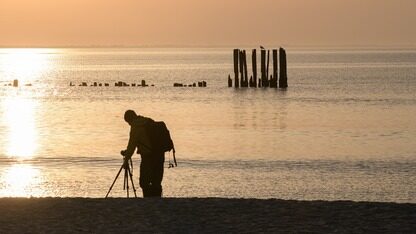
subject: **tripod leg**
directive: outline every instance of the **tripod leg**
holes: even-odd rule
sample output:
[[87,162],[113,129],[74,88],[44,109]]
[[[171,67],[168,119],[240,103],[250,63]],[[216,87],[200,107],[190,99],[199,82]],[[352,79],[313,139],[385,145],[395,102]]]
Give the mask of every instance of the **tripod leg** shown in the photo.
[[130,179],[132,186],[135,197],[136,199],[137,197],[136,191],[133,180],[133,175],[129,167],[128,169],[128,173],[130,177]]
[[129,185],[128,176],[129,170],[129,166],[127,166],[127,168],[125,170],[125,177],[127,192],[127,198],[129,198]]
[[124,165],[122,165],[119,170],[114,180],[107,193],[105,197],[106,198],[107,198],[115,183],[118,177],[121,172],[121,170],[122,170]]
[[127,173],[126,175],[127,171],[125,167],[124,170],[124,175],[123,190],[127,189],[126,188],[126,183],[129,181],[126,181],[126,177]]

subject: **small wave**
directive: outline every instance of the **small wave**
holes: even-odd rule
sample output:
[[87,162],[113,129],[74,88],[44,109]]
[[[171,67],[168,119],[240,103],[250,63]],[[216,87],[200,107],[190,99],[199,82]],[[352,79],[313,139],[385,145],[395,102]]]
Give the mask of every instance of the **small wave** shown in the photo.
[[[346,173],[350,172],[365,171],[373,171],[386,170],[400,172],[416,171],[416,161],[412,160],[389,160],[385,161],[369,160],[359,160],[355,161],[343,160],[210,160],[178,159],[179,169],[184,169],[225,170],[250,170],[266,172],[269,171],[321,171]],[[117,158],[113,156],[93,157],[38,157],[30,159],[19,159],[4,157],[0,157],[0,163],[3,167],[15,164],[30,164],[39,167],[71,167],[94,168],[111,168],[120,166],[122,162],[122,158]],[[165,164],[168,164],[169,159],[167,155]],[[133,159],[135,164],[139,159]]]

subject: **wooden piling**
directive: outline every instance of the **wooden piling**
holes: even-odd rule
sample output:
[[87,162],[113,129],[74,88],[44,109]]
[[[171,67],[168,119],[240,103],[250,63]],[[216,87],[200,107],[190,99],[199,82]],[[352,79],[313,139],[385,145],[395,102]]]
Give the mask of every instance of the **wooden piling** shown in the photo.
[[239,49],[234,49],[233,53],[234,65],[234,69],[235,79],[234,77],[235,88],[238,88],[239,86],[239,73],[238,69],[239,65]]
[[270,83],[270,87],[275,88],[279,87],[278,86],[278,57],[278,53],[277,49],[273,49],[272,53],[273,61],[273,77],[271,82]]
[[18,87],[19,86],[19,82],[16,78],[14,81],[13,79],[13,87]]
[[280,48],[279,51],[280,69],[280,75],[279,84],[279,88],[286,88],[288,87],[287,78],[287,66],[286,53],[284,49],[282,48]]
[[257,87],[257,66],[256,53],[256,49],[253,49],[252,52],[252,62],[253,78],[253,86],[250,87]]
[[245,82],[244,73],[244,63],[243,59],[244,60],[243,52],[241,49],[239,52],[239,61],[240,77],[240,86],[243,87],[244,87],[244,80]]
[[246,52],[247,51],[243,50],[243,59],[244,75],[244,86],[241,87],[248,87],[248,72],[247,65]]
[[[270,60],[270,50],[267,50],[267,58],[266,55],[266,50],[263,48],[262,47],[260,53],[261,73],[259,78],[257,72],[257,58],[256,49],[252,49],[252,65],[253,75],[249,78],[248,70],[247,65],[247,55],[245,50],[234,49],[233,59],[234,57],[234,76],[235,88],[244,87],[260,87],[287,88],[287,69],[286,52],[283,48],[277,49],[272,49],[273,71],[269,70],[271,61]],[[231,74],[228,77],[228,87],[232,87],[232,83]]]
[[270,54],[270,50],[267,50],[267,60],[266,75],[266,82],[264,86],[265,87],[269,87],[269,82],[270,84],[269,77],[269,68]]
[[183,87],[183,84],[181,83],[174,83],[173,86],[176,87]]
[[262,87],[264,87],[267,79],[266,72],[266,51],[262,49],[261,52],[261,81]]

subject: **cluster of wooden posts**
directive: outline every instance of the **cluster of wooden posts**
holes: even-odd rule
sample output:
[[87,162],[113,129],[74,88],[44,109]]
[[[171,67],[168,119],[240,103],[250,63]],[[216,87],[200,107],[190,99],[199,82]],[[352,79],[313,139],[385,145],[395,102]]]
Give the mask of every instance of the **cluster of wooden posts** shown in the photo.
[[[245,50],[235,49],[233,54],[234,64],[234,88],[245,87],[261,87],[284,88],[288,88],[287,77],[287,66],[286,53],[285,49],[281,48],[279,50],[275,49],[272,50],[273,64],[273,71],[269,78],[269,72],[270,50],[267,50],[267,62],[266,59],[266,50],[261,48],[261,77],[257,78],[257,58],[256,49],[252,49],[252,65],[253,75],[248,79],[246,52]],[[228,77],[228,86],[231,87],[233,86],[233,81],[230,75]],[[278,76],[278,62],[279,61],[280,73]],[[279,60],[278,57],[278,52],[279,54]]]
[[[15,81],[14,79],[12,83],[3,84],[5,85],[3,86],[8,86],[19,87],[19,80],[15,79]],[[32,84],[30,83],[28,83],[23,86],[32,86]]]
[[[130,87],[128,86],[137,87],[145,87],[149,86],[146,82],[145,80],[142,80],[140,84],[133,83],[129,84],[125,82],[121,81],[116,82],[115,81],[114,86],[119,87]],[[85,87],[88,86],[99,87],[103,86],[107,87],[110,86],[109,83],[102,83],[94,82],[91,84],[89,86],[87,82],[82,82],[82,83],[77,86],[81,86]],[[76,86],[71,80],[70,85],[71,86]],[[154,86],[153,84],[150,86]]]
[[205,81],[199,81],[198,83],[188,84],[188,85],[181,83],[174,83],[173,86],[176,87],[207,87],[207,82]]

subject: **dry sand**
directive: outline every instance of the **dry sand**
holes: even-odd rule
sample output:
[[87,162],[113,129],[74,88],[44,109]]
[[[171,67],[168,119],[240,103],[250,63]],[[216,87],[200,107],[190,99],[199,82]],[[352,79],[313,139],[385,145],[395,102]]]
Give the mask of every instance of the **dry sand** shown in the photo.
[[0,198],[0,233],[148,233],[297,233],[301,232],[316,233],[416,233],[416,204],[374,203],[364,202],[338,201],[334,202],[322,201],[296,201],[244,199],[198,198],[131,199],[114,198],[106,199],[68,198]]

